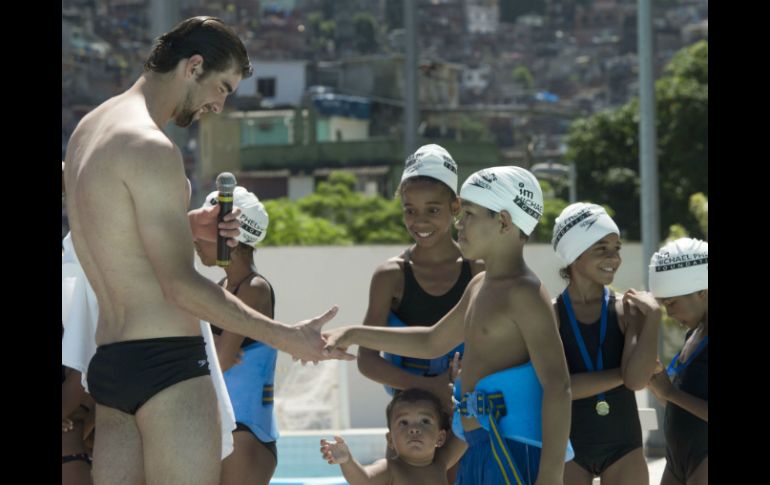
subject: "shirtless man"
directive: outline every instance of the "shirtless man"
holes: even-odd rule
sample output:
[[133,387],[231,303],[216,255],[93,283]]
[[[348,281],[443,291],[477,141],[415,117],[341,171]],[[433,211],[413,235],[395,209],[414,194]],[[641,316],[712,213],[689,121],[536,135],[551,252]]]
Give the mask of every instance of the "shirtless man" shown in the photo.
[[[218,234],[233,239],[239,232],[236,210],[217,225],[218,206],[187,212],[191,187],[185,177],[180,149],[162,132],[169,120],[185,128],[207,111],[221,112],[225,99],[251,71],[245,47],[235,33],[217,18],[195,17],[184,21],[158,39],[141,76],[128,91],[107,100],[82,119],[72,135],[65,158],[66,194],[74,245],[85,272],[97,296],[100,311],[96,341],[98,349],[88,368],[88,386],[97,406],[93,477],[96,484],[218,484],[220,475],[220,434],[215,396],[198,319],[217,322],[224,330],[257,339],[304,361],[321,361],[324,343],[320,328],[336,314],[336,306],[321,316],[289,326],[266,317],[198,273],[193,266],[193,237],[213,241]],[[229,239],[228,244],[234,248],[238,241]],[[338,352],[334,357],[353,359]]]

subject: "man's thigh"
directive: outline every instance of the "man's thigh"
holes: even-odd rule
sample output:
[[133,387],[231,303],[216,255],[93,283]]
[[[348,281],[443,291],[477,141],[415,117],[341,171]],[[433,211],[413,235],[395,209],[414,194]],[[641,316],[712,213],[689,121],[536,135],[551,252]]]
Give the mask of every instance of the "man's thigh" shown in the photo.
[[221,460],[221,434],[216,396],[210,376],[206,375],[184,380],[164,389],[153,396],[137,411],[136,416],[144,447],[144,465],[147,485],[167,485],[186,484],[215,485],[219,483]]
[[92,476],[95,485],[141,485],[145,484],[142,449],[142,441],[136,424],[135,417],[113,408],[97,404],[95,422],[95,442],[94,446]]

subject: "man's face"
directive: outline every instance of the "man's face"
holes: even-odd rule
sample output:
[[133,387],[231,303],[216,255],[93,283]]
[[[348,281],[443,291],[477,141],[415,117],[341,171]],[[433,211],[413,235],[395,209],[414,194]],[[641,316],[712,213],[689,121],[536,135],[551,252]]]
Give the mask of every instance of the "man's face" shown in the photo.
[[202,68],[187,85],[187,91],[182,106],[174,117],[175,125],[182,127],[188,127],[203,114],[210,111],[218,114],[222,111],[226,97],[236,90],[241,78],[240,72],[233,70],[222,72],[213,72],[206,76],[203,75]]

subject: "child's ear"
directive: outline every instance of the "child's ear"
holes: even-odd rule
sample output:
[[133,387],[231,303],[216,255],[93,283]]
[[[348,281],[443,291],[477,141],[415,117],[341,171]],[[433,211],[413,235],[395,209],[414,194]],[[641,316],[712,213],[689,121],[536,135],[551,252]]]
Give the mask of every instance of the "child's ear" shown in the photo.
[[505,233],[509,231],[514,227],[510,213],[506,210],[501,210],[498,214],[500,226],[500,232]]
[[385,436],[386,437],[387,447],[392,450],[395,450],[390,432],[388,431]]
[[455,197],[450,203],[451,214],[456,217],[459,212],[460,212],[461,205],[459,197]]
[[447,436],[447,431],[445,430],[440,430],[438,434],[438,436],[436,444],[436,448],[440,448],[441,447],[445,444]]

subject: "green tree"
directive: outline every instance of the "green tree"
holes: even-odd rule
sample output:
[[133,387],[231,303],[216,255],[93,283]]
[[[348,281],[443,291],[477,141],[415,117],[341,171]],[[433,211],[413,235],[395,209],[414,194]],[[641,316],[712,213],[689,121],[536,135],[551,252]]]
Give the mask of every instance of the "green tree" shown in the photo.
[[526,89],[531,89],[534,85],[534,80],[533,76],[531,72],[526,66],[521,65],[512,70],[512,74],[513,80],[517,83],[522,87]]
[[377,23],[374,17],[369,12],[358,12],[353,17],[353,25],[355,36],[355,42],[356,48],[360,53],[365,54],[377,52],[379,46],[377,32]]
[[551,242],[555,220],[561,212],[569,204],[565,200],[557,198],[544,199],[544,208],[543,215],[533,231],[530,238],[530,242],[537,243],[543,243],[548,244]]
[[356,178],[352,173],[343,171],[333,171],[325,182],[319,183],[315,192],[297,201],[297,206],[302,212],[317,218],[328,220],[338,226],[344,227],[355,243],[392,243],[409,241],[409,237],[403,226],[399,201],[386,199],[380,196],[367,196],[355,191]]
[[328,47],[334,40],[336,32],[336,25],[334,20],[326,20],[321,12],[316,11],[307,14],[307,20],[311,34],[309,37],[312,45],[312,49],[318,52],[328,51]]
[[325,182],[319,183],[315,192],[293,202],[285,198],[266,201],[265,206],[270,218],[269,230],[263,245],[270,246],[378,244],[409,243],[411,239],[403,226],[400,203],[398,200],[384,198],[380,196],[367,196],[355,191],[356,177],[351,173],[343,171],[333,171]]
[[284,198],[265,201],[265,206],[270,218],[268,233],[262,245],[271,246],[320,245],[349,245],[354,242],[346,229],[327,220],[309,215],[301,211],[296,204]]
[[[689,217],[689,196],[699,191],[707,196],[708,136],[708,42],[702,41],[679,51],[666,66],[664,77],[656,82],[657,121],[661,219],[662,227],[669,227],[675,223],[681,223],[687,231],[702,237],[697,222]],[[578,189],[581,199],[613,207],[617,212],[617,221],[625,238],[635,240],[640,239],[640,222],[638,139],[639,108],[638,99],[634,98],[622,107],[577,120],[571,126],[567,141],[568,149],[566,158],[576,163],[578,178]]]
[[[700,229],[706,241],[708,240],[708,198],[702,193],[696,193],[691,196],[689,200],[689,210],[692,216],[697,222]],[[689,237],[690,235],[686,228],[681,223],[677,223],[670,226],[668,235],[665,241],[668,242],[683,237]]]
[[702,193],[696,193],[691,196],[689,202],[689,209],[697,221],[701,231],[704,236],[706,241],[708,240],[708,198]]

